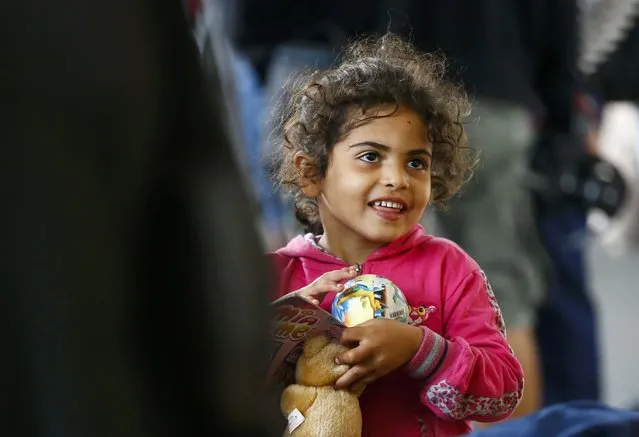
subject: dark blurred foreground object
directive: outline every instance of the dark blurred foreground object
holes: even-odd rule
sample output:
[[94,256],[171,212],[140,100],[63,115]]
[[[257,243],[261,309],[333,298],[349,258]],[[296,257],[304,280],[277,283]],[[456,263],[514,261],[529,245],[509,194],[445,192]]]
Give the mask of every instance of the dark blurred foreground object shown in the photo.
[[268,278],[254,224],[253,209],[233,160],[224,105],[220,100],[219,77],[205,82],[180,2],[129,0],[48,2],[27,0],[2,3],[0,14],[2,57],[0,72],[1,106],[0,213],[0,346],[0,435],[25,437],[267,436],[282,432],[270,433],[259,387],[266,356],[266,314]]
[[634,437],[639,436],[639,413],[611,408],[599,403],[590,401],[577,401],[544,408],[538,412],[524,418],[499,424],[485,430],[470,434],[469,437]]

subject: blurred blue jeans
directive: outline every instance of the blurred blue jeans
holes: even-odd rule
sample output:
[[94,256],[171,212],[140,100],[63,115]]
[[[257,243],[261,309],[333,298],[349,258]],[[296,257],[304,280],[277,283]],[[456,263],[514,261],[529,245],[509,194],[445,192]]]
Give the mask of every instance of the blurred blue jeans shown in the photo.
[[540,202],[538,206],[538,227],[540,236],[552,261],[554,270],[550,277],[547,298],[537,314],[537,331],[544,382],[543,390],[545,406],[576,400],[600,400],[600,390],[599,353],[597,343],[597,321],[589,290],[587,273],[585,267],[586,211],[578,205],[546,205]]
[[245,155],[241,158],[250,161],[248,166],[253,192],[260,209],[262,230],[266,235],[283,234],[282,223],[282,217],[285,213],[285,209],[279,197],[274,191],[273,186],[267,173],[263,162],[264,150],[263,126],[264,122],[264,100],[263,93],[257,73],[249,60],[236,52],[232,55],[238,106],[241,121],[243,142],[245,146]]
[[[267,72],[264,93],[264,104],[268,111],[266,121],[264,125],[265,129],[264,135],[266,148],[265,153],[270,153],[274,144],[267,140],[273,128],[268,116],[273,108],[282,104],[288,96],[286,92],[286,85],[291,78],[308,69],[328,69],[334,61],[336,56],[334,52],[326,47],[293,42],[279,46],[274,51]],[[293,202],[285,196],[280,196],[278,200],[280,204],[279,210],[280,214],[280,224],[283,228],[287,240],[303,231],[300,224],[295,219]]]
[[547,407],[531,415],[520,419],[497,424],[489,428],[472,433],[468,437],[608,437],[634,437],[639,435],[639,413],[615,409],[592,401],[579,401]]

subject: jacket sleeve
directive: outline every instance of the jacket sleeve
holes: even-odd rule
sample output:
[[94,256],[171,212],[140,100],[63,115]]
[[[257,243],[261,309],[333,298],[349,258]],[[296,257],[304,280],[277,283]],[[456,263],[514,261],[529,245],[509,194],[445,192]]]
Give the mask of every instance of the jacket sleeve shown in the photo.
[[523,390],[523,371],[507,341],[503,319],[495,297],[482,270],[476,269],[466,276],[444,304],[444,335],[440,335],[425,327],[422,344],[415,356],[406,366],[406,371],[423,385],[420,395],[422,402],[439,417],[450,420],[471,420],[483,422],[499,421],[509,416],[519,403]]

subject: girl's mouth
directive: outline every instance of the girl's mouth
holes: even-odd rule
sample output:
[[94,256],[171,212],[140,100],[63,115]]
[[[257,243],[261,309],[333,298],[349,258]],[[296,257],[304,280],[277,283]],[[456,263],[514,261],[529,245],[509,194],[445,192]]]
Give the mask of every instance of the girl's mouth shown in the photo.
[[380,200],[377,201],[369,202],[368,206],[369,205],[375,212],[379,217],[386,221],[395,221],[403,217],[407,209],[405,205],[399,202],[394,201]]
[[371,202],[368,204],[374,207],[378,207],[400,211],[404,209],[404,205],[401,203],[393,201],[382,200],[379,200]]

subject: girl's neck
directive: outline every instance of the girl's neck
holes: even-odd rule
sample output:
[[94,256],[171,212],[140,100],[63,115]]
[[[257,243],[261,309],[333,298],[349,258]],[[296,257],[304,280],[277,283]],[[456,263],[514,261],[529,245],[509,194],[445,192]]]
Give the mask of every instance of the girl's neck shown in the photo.
[[360,238],[344,238],[344,236],[334,236],[325,231],[318,241],[319,245],[333,255],[338,257],[343,260],[349,265],[361,264],[366,260],[369,255],[382,246],[382,244],[365,241]]

